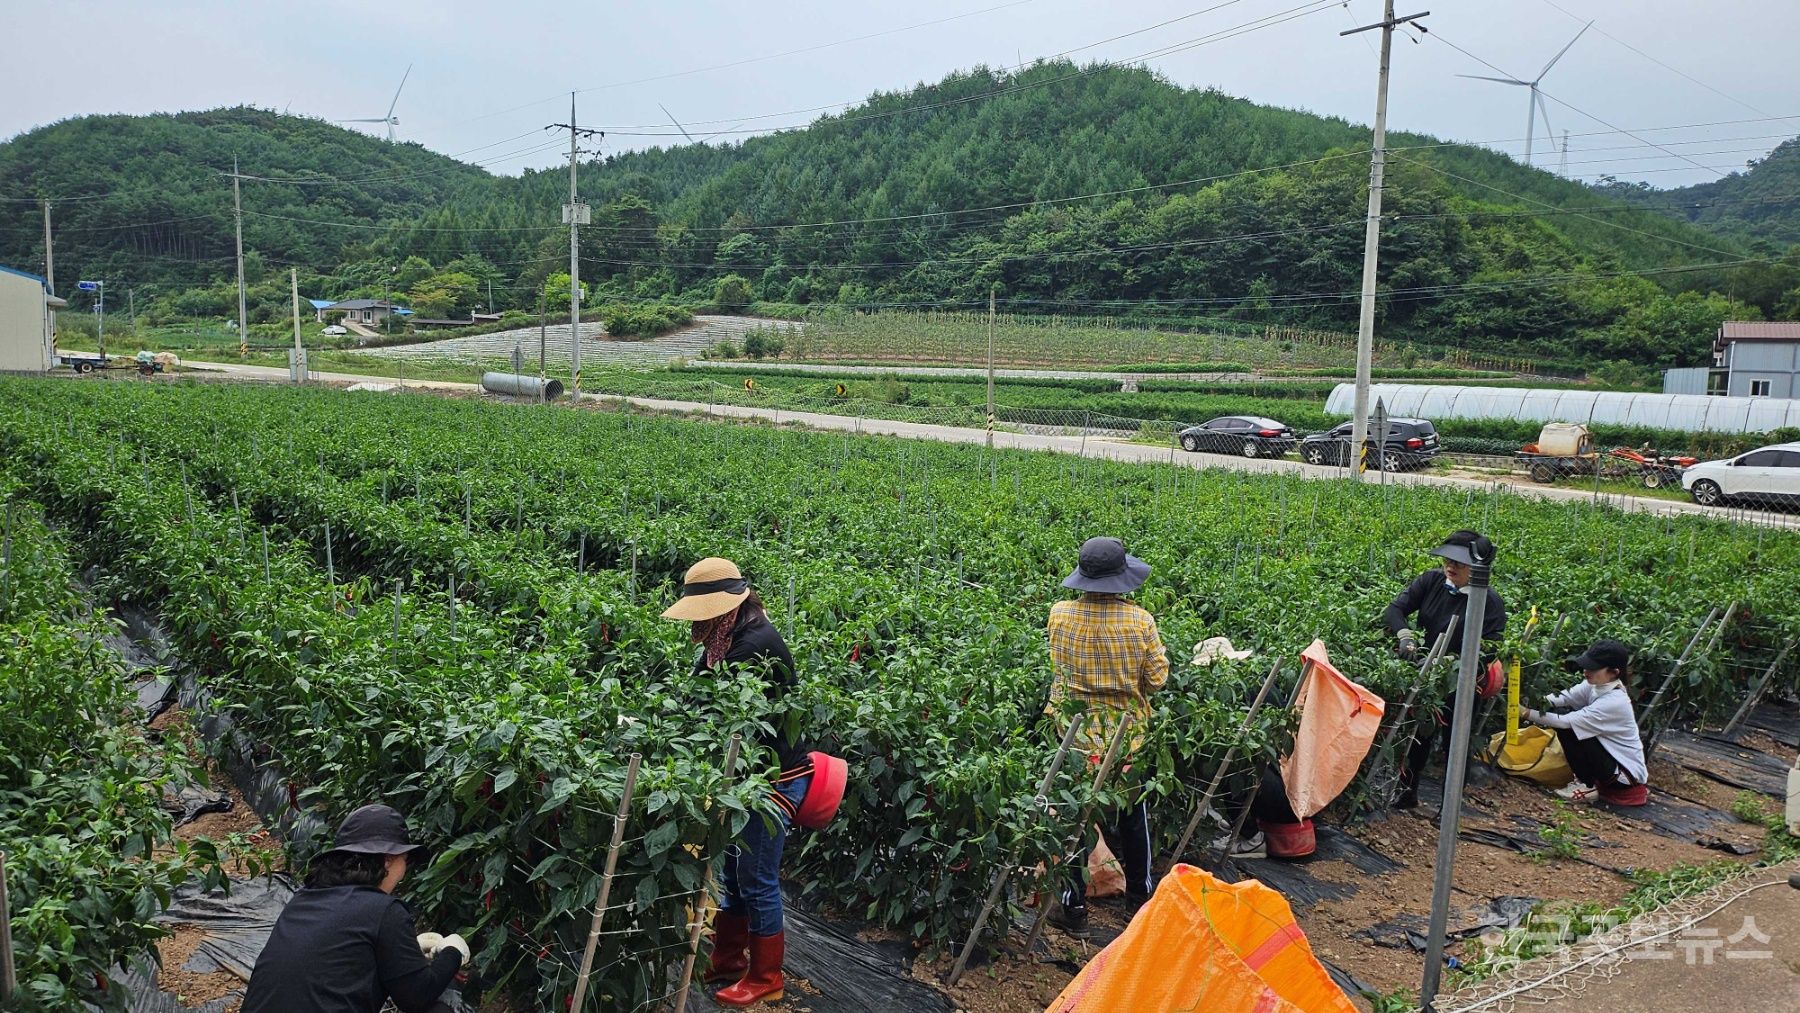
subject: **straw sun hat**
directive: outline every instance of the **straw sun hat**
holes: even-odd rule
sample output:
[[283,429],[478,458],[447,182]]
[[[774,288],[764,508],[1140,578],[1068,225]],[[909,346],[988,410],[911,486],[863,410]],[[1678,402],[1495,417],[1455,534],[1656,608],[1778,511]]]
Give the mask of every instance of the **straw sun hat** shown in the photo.
[[719,617],[738,607],[749,595],[749,585],[736,565],[730,560],[718,557],[708,557],[693,564],[685,574],[681,597],[661,615],[665,618],[687,621],[701,621]]

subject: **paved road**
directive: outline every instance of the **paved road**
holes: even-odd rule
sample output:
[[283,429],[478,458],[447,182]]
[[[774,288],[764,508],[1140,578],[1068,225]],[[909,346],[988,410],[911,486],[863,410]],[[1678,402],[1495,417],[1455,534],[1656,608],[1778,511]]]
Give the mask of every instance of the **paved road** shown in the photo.
[[[1346,478],[1345,468],[1309,465],[1293,460],[1247,459],[1230,455],[1192,454],[1161,447],[1108,438],[996,431],[993,436],[995,447],[1056,452],[1128,462],[1177,464],[1198,469],[1217,468],[1264,473],[1297,475],[1314,479]],[[1384,476],[1386,481],[1400,485],[1433,486],[1486,493],[1497,489],[1542,501],[1609,505],[1622,510],[1664,516],[1702,516],[1800,531],[1800,515],[1727,508],[1706,508],[1690,502],[1609,494],[1558,486],[1520,486],[1492,479],[1408,473]],[[622,401],[654,411],[697,414],[718,418],[761,419],[819,429],[967,444],[983,443],[987,435],[981,429],[750,407],[588,393],[582,396],[590,401]],[[285,368],[234,364],[188,363],[235,379],[280,382],[288,377]],[[431,381],[406,383],[407,389],[477,392],[476,384]],[[392,382],[389,378],[337,373],[313,373],[315,379],[327,382]]]
[[[1626,951],[1627,961],[1611,979],[1588,984],[1581,994],[1534,1007],[1557,1013],[1644,1013],[1650,1011],[1728,1010],[1732,1013],[1792,1013],[1800,1008],[1800,892],[1786,885],[1787,874],[1800,870],[1800,864],[1791,863],[1752,874],[1746,885],[1775,882],[1727,904],[1723,910],[1658,944]],[[1746,933],[1749,927],[1765,939]]]
[[[581,326],[581,349],[584,371],[603,368],[660,366],[676,358],[692,358],[725,339],[740,345],[746,332],[767,322],[758,319],[730,316],[698,316],[694,326],[643,341],[608,339],[602,323],[584,321]],[[524,327],[482,335],[447,338],[443,340],[358,350],[363,354],[389,358],[438,358],[464,361],[507,359],[517,345],[528,361],[536,363],[541,335],[537,327]],[[570,355],[569,326],[567,322],[549,325],[544,332],[545,355],[552,361],[567,363]]]

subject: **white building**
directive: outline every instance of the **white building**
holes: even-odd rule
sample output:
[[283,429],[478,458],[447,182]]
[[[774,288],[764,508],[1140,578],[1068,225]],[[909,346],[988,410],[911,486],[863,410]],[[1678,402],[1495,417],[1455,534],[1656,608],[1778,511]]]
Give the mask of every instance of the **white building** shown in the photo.
[[43,373],[53,366],[54,310],[66,306],[65,302],[50,295],[43,277],[0,266],[0,372]]

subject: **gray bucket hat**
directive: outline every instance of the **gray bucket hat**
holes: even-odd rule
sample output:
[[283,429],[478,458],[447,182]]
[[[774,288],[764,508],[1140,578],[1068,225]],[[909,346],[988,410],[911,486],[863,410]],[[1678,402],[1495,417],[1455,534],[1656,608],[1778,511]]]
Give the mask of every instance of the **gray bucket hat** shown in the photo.
[[406,854],[423,847],[411,842],[407,833],[404,817],[396,810],[386,805],[372,804],[363,806],[347,816],[340,826],[331,852],[345,852],[387,855]]
[[1080,549],[1078,565],[1062,582],[1062,586],[1083,591],[1124,594],[1135,590],[1144,583],[1152,570],[1147,563],[1127,553],[1121,541],[1110,537],[1095,537],[1087,540]]

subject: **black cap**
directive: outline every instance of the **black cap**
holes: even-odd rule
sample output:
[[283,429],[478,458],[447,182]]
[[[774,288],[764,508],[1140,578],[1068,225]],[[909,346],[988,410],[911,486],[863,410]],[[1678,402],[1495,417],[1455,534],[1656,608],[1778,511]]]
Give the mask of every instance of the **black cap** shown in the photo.
[[1116,538],[1097,537],[1086,540],[1080,550],[1077,568],[1062,581],[1063,586],[1084,591],[1124,594],[1135,590],[1145,582],[1151,570],[1148,564],[1126,552],[1122,543]]
[[1617,640],[1603,639],[1597,641],[1583,653],[1566,659],[1567,666],[1572,670],[1585,670],[1624,669],[1629,665],[1631,654],[1627,646]]
[[423,846],[409,842],[404,817],[396,810],[386,805],[372,804],[361,807],[349,814],[340,825],[332,851],[387,855],[406,854]]

